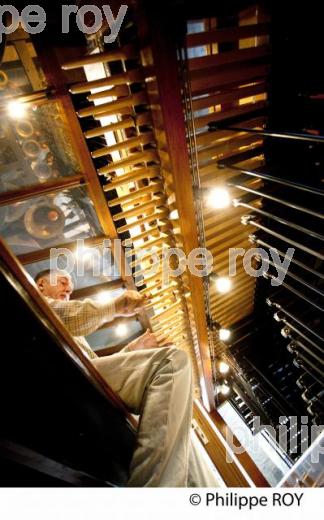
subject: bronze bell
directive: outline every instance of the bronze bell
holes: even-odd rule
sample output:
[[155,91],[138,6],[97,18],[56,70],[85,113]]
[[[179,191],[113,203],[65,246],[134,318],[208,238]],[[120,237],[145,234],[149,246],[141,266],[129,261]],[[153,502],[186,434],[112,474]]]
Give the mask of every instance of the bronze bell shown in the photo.
[[26,212],[24,218],[24,223],[28,233],[35,238],[42,239],[50,239],[58,236],[63,232],[65,223],[65,217],[63,211],[55,204],[48,202],[42,202],[32,205]]

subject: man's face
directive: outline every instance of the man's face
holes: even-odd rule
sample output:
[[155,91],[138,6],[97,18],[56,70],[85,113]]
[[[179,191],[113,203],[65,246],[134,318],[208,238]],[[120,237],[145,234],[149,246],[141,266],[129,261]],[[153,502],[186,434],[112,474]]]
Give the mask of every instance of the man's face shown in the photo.
[[70,296],[73,290],[73,285],[71,277],[67,274],[52,273],[52,281],[50,275],[45,276],[41,278],[36,282],[38,286],[43,295],[57,300],[64,300],[66,301],[70,299]]

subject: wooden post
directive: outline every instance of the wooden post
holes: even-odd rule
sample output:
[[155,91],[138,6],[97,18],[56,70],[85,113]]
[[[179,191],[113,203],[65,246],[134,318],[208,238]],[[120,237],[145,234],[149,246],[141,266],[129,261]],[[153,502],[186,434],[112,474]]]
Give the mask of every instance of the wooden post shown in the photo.
[[[179,77],[176,40],[173,36],[172,23],[175,24],[172,17],[164,12],[162,3],[152,5],[147,2],[147,17],[138,11],[137,20],[140,36],[143,47],[149,42],[152,56],[152,63],[157,84],[163,122],[163,128],[166,138],[167,150],[170,160],[171,169],[173,176],[176,204],[179,214],[179,220],[184,247],[184,251],[187,256],[194,249],[200,247],[197,229],[196,215],[186,136],[185,124],[181,93],[181,84]],[[209,411],[215,408],[215,404],[210,353],[209,350],[207,321],[205,311],[203,279],[189,273],[190,288],[199,348],[197,361],[204,404]],[[180,26],[174,32],[181,31]]]

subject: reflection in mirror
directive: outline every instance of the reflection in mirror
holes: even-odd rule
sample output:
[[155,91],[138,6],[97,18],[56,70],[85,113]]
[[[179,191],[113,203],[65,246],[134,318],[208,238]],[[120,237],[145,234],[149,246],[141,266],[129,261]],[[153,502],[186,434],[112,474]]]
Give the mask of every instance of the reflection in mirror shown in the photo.
[[10,246],[15,254],[22,254],[74,241],[79,238],[89,238],[103,233],[99,223],[93,204],[88,195],[86,188],[79,187],[61,191],[0,207],[0,234]]
[[0,90],[0,108],[1,112],[0,129],[0,193],[17,190],[23,187],[33,186],[80,173],[80,167],[73,151],[69,136],[67,122],[58,102],[48,101],[36,104],[30,103],[24,103],[13,101],[2,104]]

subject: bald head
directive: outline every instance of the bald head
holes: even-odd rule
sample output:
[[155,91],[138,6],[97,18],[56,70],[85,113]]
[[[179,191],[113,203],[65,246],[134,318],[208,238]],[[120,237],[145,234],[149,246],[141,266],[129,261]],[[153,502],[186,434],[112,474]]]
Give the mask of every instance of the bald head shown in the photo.
[[73,283],[70,274],[65,271],[53,270],[47,270],[41,272],[35,277],[35,281],[41,293],[45,296],[58,300],[69,300],[71,294],[73,290]]

